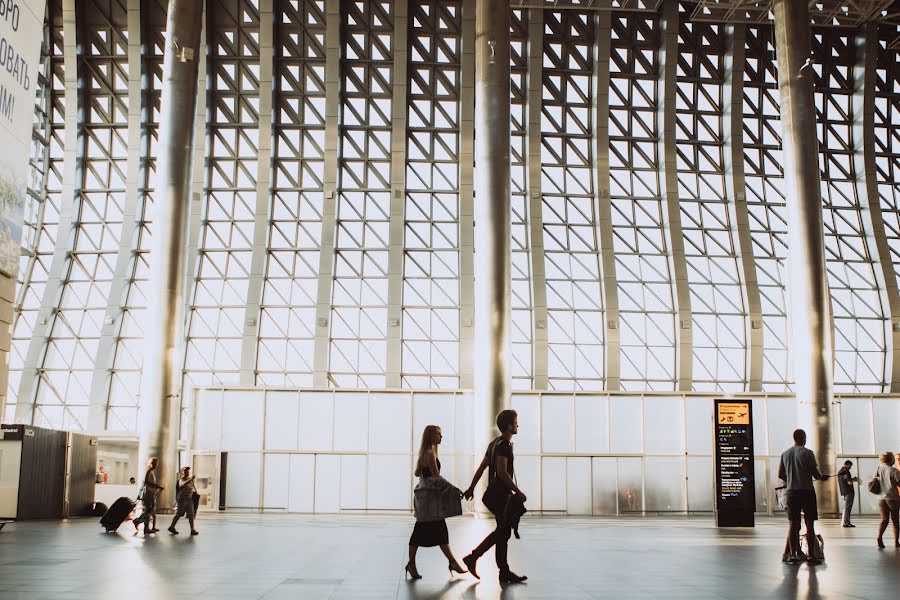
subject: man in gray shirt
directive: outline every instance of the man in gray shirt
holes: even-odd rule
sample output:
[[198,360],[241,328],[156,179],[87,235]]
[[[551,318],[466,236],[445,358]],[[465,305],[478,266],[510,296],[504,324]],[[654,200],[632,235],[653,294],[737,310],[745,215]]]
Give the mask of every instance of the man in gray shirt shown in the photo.
[[824,480],[828,477],[819,472],[815,455],[813,451],[805,447],[807,437],[804,430],[798,429],[793,432],[794,445],[781,454],[778,477],[787,482],[787,511],[789,519],[788,543],[789,554],[783,559],[794,564],[802,559],[800,548],[800,521],[802,512],[806,527],[806,535],[809,547],[808,564],[818,564],[822,561],[819,558],[820,552],[814,524],[817,517],[817,504],[815,490],[813,486],[813,479]]

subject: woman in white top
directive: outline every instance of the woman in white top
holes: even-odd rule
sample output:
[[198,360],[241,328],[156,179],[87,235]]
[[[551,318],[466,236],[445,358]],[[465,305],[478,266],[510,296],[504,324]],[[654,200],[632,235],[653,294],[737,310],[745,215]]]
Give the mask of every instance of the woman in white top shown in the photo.
[[885,452],[880,455],[880,463],[874,476],[880,483],[879,506],[881,514],[881,521],[878,534],[877,543],[880,549],[885,548],[882,538],[888,524],[888,520],[892,521],[895,541],[895,547],[900,547],[900,492],[898,488],[900,484],[900,471],[894,468],[895,458],[894,454],[890,452]]

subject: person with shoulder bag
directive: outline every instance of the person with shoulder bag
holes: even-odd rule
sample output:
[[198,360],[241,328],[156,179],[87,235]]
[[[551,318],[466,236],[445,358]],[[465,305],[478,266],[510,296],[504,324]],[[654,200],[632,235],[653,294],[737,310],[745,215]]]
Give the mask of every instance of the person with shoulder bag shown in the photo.
[[474,495],[474,490],[486,468],[489,472],[488,486],[482,498],[483,503],[494,514],[497,524],[495,530],[484,539],[463,561],[471,574],[477,578],[476,565],[478,559],[494,545],[500,583],[520,583],[526,580],[528,576],[518,575],[511,571],[507,560],[508,544],[512,531],[512,524],[505,514],[511,496],[515,494],[517,502],[523,506],[527,499],[524,493],[518,488],[514,478],[514,458],[511,440],[518,430],[517,413],[513,410],[503,410],[497,416],[496,423],[501,435],[490,443],[469,487],[464,493],[465,499],[471,499]]
[[882,538],[890,520],[893,524],[895,547],[900,548],[900,493],[897,488],[900,484],[900,471],[894,468],[895,458],[894,454],[890,452],[885,452],[880,455],[880,463],[868,485],[869,491],[879,495],[879,508],[881,515],[877,540],[877,545],[879,549],[885,548]]
[[199,496],[196,492],[194,482],[196,478],[190,474],[190,467],[183,467],[179,474],[179,478],[176,488],[176,498],[177,508],[176,513],[168,529],[171,534],[176,535],[180,533],[174,528],[178,521],[183,516],[187,516],[191,528],[190,535],[197,535],[200,533],[195,528],[195,523],[197,503]]
[[449,545],[449,535],[445,519],[462,514],[461,500],[462,492],[440,475],[441,464],[438,458],[438,447],[442,440],[442,429],[435,425],[427,425],[423,431],[415,473],[420,479],[414,491],[414,510],[417,520],[409,541],[409,560],[405,567],[405,573],[414,579],[421,578],[416,566],[416,556],[418,547],[428,547],[439,546],[448,561],[448,566],[451,576],[454,572],[462,574],[466,572],[453,555]]

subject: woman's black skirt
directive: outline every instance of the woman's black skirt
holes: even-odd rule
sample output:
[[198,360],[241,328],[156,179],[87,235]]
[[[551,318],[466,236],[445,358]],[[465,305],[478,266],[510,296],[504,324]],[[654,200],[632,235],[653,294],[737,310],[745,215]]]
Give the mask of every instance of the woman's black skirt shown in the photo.
[[449,543],[449,535],[445,520],[438,521],[417,522],[410,538],[409,545],[423,547],[432,547]]

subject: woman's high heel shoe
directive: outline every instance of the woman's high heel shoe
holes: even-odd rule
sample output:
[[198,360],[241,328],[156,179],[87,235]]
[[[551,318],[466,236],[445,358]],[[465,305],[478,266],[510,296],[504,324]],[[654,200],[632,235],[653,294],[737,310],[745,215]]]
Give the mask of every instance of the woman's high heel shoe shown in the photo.
[[448,562],[448,567],[451,578],[454,573],[464,574],[468,572],[468,571],[464,569],[457,563],[452,562]]
[[414,580],[421,579],[422,577],[414,566],[411,566],[410,563],[407,563],[404,568],[405,568],[405,573],[410,576]]

